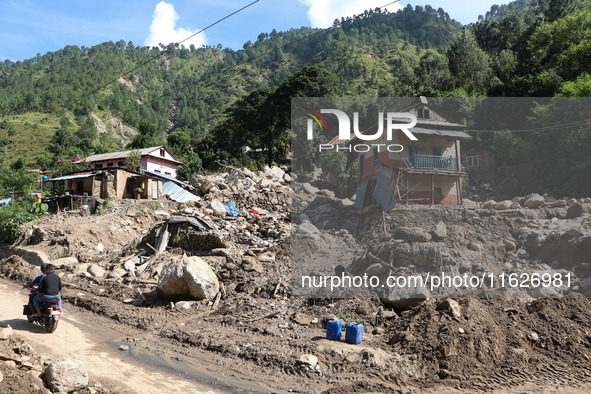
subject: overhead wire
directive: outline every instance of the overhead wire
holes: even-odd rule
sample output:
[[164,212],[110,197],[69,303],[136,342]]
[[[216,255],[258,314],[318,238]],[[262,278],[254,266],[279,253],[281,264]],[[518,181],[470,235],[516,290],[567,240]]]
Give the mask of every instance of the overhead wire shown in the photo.
[[[206,75],[206,77],[210,78],[228,71],[234,69],[263,57],[269,54],[308,39],[309,38],[328,31],[343,24],[342,20],[341,22],[335,23],[331,26],[323,29],[320,29],[310,34],[280,46],[277,46],[257,56],[249,58],[241,62]],[[157,97],[151,99],[142,104],[148,104],[160,99],[170,96],[173,93],[165,93]],[[201,79],[200,80],[184,86],[174,91],[175,92],[179,92],[203,82]],[[136,105],[136,107],[128,109],[119,114],[123,115],[140,107]],[[401,0],[396,0],[381,7],[375,7],[380,9],[399,2]]]
[[[205,27],[186,38],[176,44],[175,46],[179,46],[183,43],[200,34],[214,26],[246,9],[259,2],[261,0],[256,0],[229,14]],[[101,90],[125,76],[142,67],[152,61],[162,56],[162,53],[159,53],[126,72],[122,74],[116,78],[96,89],[82,96],[80,100],[89,95],[91,95]],[[173,46],[169,46],[164,52],[165,53],[170,51]]]
[[588,124],[591,122],[591,119],[586,119],[580,121],[542,127],[525,129],[506,129],[500,130],[478,129],[472,129],[464,130],[465,132],[476,133],[496,133],[505,131],[509,131],[512,133],[524,133],[533,132],[554,131],[559,130],[570,129],[577,126]]

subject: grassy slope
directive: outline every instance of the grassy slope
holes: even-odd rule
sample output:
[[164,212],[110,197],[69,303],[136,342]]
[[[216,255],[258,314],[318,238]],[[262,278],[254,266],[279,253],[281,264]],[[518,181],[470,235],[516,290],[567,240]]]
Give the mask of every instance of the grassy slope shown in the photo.
[[[40,155],[47,154],[50,143],[50,139],[59,127],[59,121],[54,115],[33,112],[20,115],[11,115],[0,119],[0,121],[6,120],[16,127],[17,132],[14,138],[14,143],[12,155],[13,161],[21,157],[25,159],[27,163],[34,163]],[[6,164],[6,157],[4,154],[1,161]]]

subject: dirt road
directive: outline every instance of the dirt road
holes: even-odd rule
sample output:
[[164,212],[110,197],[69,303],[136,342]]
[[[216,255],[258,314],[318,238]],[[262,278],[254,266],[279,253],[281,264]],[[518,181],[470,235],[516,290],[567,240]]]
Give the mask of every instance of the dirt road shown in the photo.
[[47,334],[42,327],[28,323],[22,314],[22,305],[27,302],[27,292],[7,280],[0,280],[0,292],[2,296],[2,307],[0,311],[0,321],[4,324],[10,324],[17,335],[25,339],[42,354],[56,358],[65,358],[70,357],[82,360],[92,379],[103,382],[107,382],[115,387],[120,387],[122,392],[135,392],[161,394],[168,392],[173,388],[176,392],[195,393],[211,393],[220,391],[191,380],[183,378],[176,374],[135,361],[125,352],[119,351],[112,345],[112,341],[117,339],[116,334],[107,332],[102,328],[99,332],[93,327],[78,320],[76,314],[67,311],[68,307],[64,306],[65,312],[56,331],[52,334]]

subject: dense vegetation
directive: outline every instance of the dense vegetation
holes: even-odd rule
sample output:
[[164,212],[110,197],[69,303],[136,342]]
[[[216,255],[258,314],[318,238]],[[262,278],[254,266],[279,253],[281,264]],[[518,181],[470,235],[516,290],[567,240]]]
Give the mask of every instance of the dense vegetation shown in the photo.
[[[585,96],[591,94],[590,0],[518,0],[507,5],[495,6],[475,24],[463,27],[442,9],[409,6],[395,13],[368,11],[355,17],[335,21],[335,26],[327,31],[304,28],[260,34],[255,42],[247,42],[239,52],[222,47],[180,48],[175,46],[147,48],[122,41],[105,43],[88,48],[71,46],[24,61],[0,63],[0,147],[3,151],[3,167],[22,157],[28,166],[53,167],[56,160],[90,153],[165,144],[186,164],[180,173],[185,178],[195,171],[215,168],[219,162],[254,166],[283,161],[289,138],[289,97],[301,94],[323,94],[364,97],[383,96]],[[539,154],[557,143],[533,134],[490,134],[477,135],[475,143],[498,151],[501,165],[518,165],[545,160]],[[542,182],[527,187],[547,190],[580,183],[567,181],[591,169],[591,162],[584,153],[589,144],[589,131],[574,130],[563,140],[569,143],[557,149],[553,169],[560,185]],[[110,128],[109,116],[113,116],[138,132],[130,134]],[[577,186],[568,193],[591,193],[590,186]],[[574,159],[578,161],[578,171],[572,172],[568,163]],[[97,118],[105,123],[107,129],[97,130]],[[113,83],[121,74],[136,67],[133,72]],[[250,147],[254,152],[244,154],[239,148]],[[528,146],[527,153],[514,148]]]
[[[305,28],[260,34],[255,42],[247,42],[239,52],[218,47],[191,48],[163,47],[138,47],[124,41],[104,43],[90,48],[71,46],[23,61],[0,63],[0,118],[17,129],[19,135],[36,136],[24,140],[26,149],[11,135],[0,139],[0,144],[12,158],[20,157],[19,152],[26,153],[27,164],[48,167],[56,159],[69,158],[76,154],[124,149],[134,136],[120,136],[113,130],[99,133],[91,114],[109,125],[108,116],[113,115],[138,131],[142,122],[149,121],[155,128],[139,133],[151,137],[134,141],[133,147],[148,144],[164,144],[173,133],[178,146],[179,132],[187,135],[194,149],[215,151],[218,147],[201,147],[203,138],[207,136],[218,121],[225,117],[224,112],[229,105],[257,88],[274,88],[305,65],[322,64],[339,78],[339,94],[358,95],[374,95],[379,86],[397,72],[399,53],[403,50],[416,56],[426,48],[445,47],[453,41],[460,28],[442,9],[411,7],[394,14],[379,11],[369,11],[355,18],[349,18],[333,29],[326,31]],[[143,65],[119,82],[109,83],[125,72],[141,64]],[[40,129],[50,138],[35,142]],[[198,162],[197,157],[188,160]]]

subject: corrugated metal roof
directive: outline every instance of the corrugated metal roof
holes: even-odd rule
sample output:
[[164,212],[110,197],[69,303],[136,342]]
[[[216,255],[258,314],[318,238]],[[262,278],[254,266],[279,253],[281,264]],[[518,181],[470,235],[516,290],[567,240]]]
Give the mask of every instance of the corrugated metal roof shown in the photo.
[[[442,127],[453,127],[464,128],[466,127],[458,124],[443,122],[419,122],[419,124],[436,127],[434,129],[419,127],[410,128],[409,130],[414,134],[434,135],[446,137],[450,137],[460,139],[472,139],[471,136],[461,131],[456,130],[438,129],[437,126]],[[328,144],[339,145],[349,140],[341,140],[337,134]],[[364,132],[365,133],[374,132],[377,130],[377,126],[375,125]],[[357,139],[356,133],[352,133],[350,137],[350,142]]]
[[201,198],[182,188],[172,181],[163,182],[163,187],[162,194],[167,195],[173,200],[181,203],[186,202],[199,201]]
[[416,123],[420,126],[424,125],[427,126],[436,126],[434,127],[440,126],[438,127],[453,128],[466,129],[469,127],[468,126],[452,122],[441,121],[437,121],[422,119],[418,119]]
[[150,175],[154,176],[174,182],[186,188],[193,190],[195,188],[194,187],[175,178],[169,175],[154,172],[146,170],[143,171],[143,172]]
[[428,129],[419,127],[416,127],[409,129],[413,134],[433,135],[446,137],[450,137],[458,139],[472,139],[471,136],[463,132],[455,130],[444,130]]
[[374,200],[381,206],[383,211],[387,212],[394,208],[396,204],[396,200],[394,196],[394,193],[396,185],[393,178],[393,171],[387,167],[379,166],[377,173],[377,180],[373,195]]
[[[112,160],[124,159],[133,151],[129,150],[127,151],[113,152],[102,154],[91,155],[82,160],[88,162],[95,162],[99,161]],[[138,150],[142,156],[149,155],[155,151],[164,147],[162,146],[153,147],[140,149]],[[177,163],[182,163],[176,160],[172,159],[161,158],[164,160],[171,161]]]
[[168,221],[168,225],[174,224],[178,224],[187,223],[193,226],[203,230],[212,230],[213,228],[209,223],[202,219],[197,217],[193,218],[179,217],[172,216]]
[[356,198],[355,202],[354,207],[355,208],[359,209],[363,207],[364,200],[366,192],[368,186],[368,182],[366,179],[366,181],[358,186],[356,194]]
[[72,175],[55,178],[49,179],[49,181],[57,181],[66,180],[84,178],[93,177],[96,175],[92,173],[85,173],[87,174],[82,174]]

